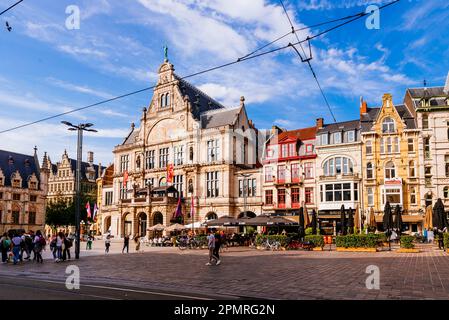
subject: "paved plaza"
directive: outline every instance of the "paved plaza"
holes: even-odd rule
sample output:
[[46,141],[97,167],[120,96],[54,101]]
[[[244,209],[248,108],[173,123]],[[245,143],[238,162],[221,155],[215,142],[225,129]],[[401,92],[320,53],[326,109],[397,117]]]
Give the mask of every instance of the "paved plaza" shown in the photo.
[[[384,251],[375,253],[322,251],[283,251],[275,252],[236,247],[227,249],[222,255],[222,264],[218,266],[206,266],[208,254],[206,250],[190,250],[182,251],[177,248],[162,248],[144,247],[145,253],[121,254],[121,243],[114,241],[110,255],[103,254],[103,241],[96,241],[93,249],[87,256],[83,250],[81,260],[62,263],[56,263],[48,259],[42,264],[27,262],[14,266],[10,264],[0,266],[0,276],[11,276],[22,279],[27,278],[52,280],[64,282],[66,265],[75,264],[79,266],[81,275],[81,286],[85,283],[129,286],[135,288],[164,290],[181,294],[209,294],[215,297],[234,298],[305,299],[449,299],[449,255],[431,245],[421,246],[422,253],[401,253]],[[380,268],[380,289],[367,289],[365,283],[368,276],[366,269],[370,264]]]

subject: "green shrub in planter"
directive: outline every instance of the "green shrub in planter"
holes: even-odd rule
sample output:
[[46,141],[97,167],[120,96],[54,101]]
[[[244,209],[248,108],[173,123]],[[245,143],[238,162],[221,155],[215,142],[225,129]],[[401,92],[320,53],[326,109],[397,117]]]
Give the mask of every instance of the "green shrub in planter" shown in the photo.
[[414,247],[413,240],[414,242],[414,238],[415,237],[406,235],[407,236],[401,236],[400,239],[400,247],[406,249],[413,249]]
[[312,232],[314,230],[310,227],[309,227],[305,229],[305,234],[306,236],[311,235],[312,235]]
[[444,233],[444,247],[447,249],[449,249],[449,233]]
[[379,238],[378,235],[372,234],[365,235],[363,234],[352,234],[354,235],[338,236],[337,235],[336,242],[336,246],[338,247],[351,248],[373,248],[377,247],[377,243]]
[[305,241],[313,243],[315,247],[324,247],[324,237],[320,235],[306,235],[305,237]]

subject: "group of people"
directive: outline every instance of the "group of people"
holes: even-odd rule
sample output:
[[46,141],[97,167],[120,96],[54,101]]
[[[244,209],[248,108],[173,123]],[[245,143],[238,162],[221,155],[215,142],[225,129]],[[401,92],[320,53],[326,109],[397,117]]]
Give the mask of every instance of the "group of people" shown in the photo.
[[24,260],[30,261],[32,253],[33,255],[32,261],[36,261],[38,263],[43,263],[42,252],[45,248],[47,241],[39,229],[35,234],[32,230],[28,233],[16,231],[10,234],[4,233],[0,239],[0,243],[2,262],[4,264],[12,261],[14,265],[15,265]]
[[[122,249],[122,253],[124,253],[126,248],[126,253],[129,253],[129,249],[130,235],[125,235],[124,240],[123,248]],[[133,238],[133,239],[135,243],[135,248],[136,252],[139,252],[140,250],[140,238],[141,238],[137,233]]]
[[50,242],[50,249],[52,253],[55,262],[62,262],[71,259],[71,254],[70,250],[73,245],[74,237],[62,232],[58,232],[58,234],[51,237]]

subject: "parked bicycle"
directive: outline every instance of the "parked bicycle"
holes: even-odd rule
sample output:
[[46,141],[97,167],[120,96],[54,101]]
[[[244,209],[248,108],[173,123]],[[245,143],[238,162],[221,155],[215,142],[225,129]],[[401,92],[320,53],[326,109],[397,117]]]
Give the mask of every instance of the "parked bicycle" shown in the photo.
[[270,250],[275,251],[280,250],[281,246],[280,242],[275,240],[271,240],[271,241],[268,239],[262,243],[262,248],[266,250]]

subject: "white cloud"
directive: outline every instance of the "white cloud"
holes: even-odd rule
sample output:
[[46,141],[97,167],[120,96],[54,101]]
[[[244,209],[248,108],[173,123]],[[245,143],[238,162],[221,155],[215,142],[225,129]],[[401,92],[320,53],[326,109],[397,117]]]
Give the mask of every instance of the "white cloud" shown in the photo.
[[95,96],[106,99],[109,99],[113,97],[111,94],[94,89],[93,89],[88,86],[78,85],[63,81],[64,80],[57,79],[50,77],[46,79],[49,83],[55,86],[71,91],[90,95]]
[[108,57],[106,53],[95,49],[89,48],[81,48],[76,46],[64,45],[60,45],[56,48],[61,51],[69,54],[75,56],[83,55],[94,56],[99,58],[103,58]]

